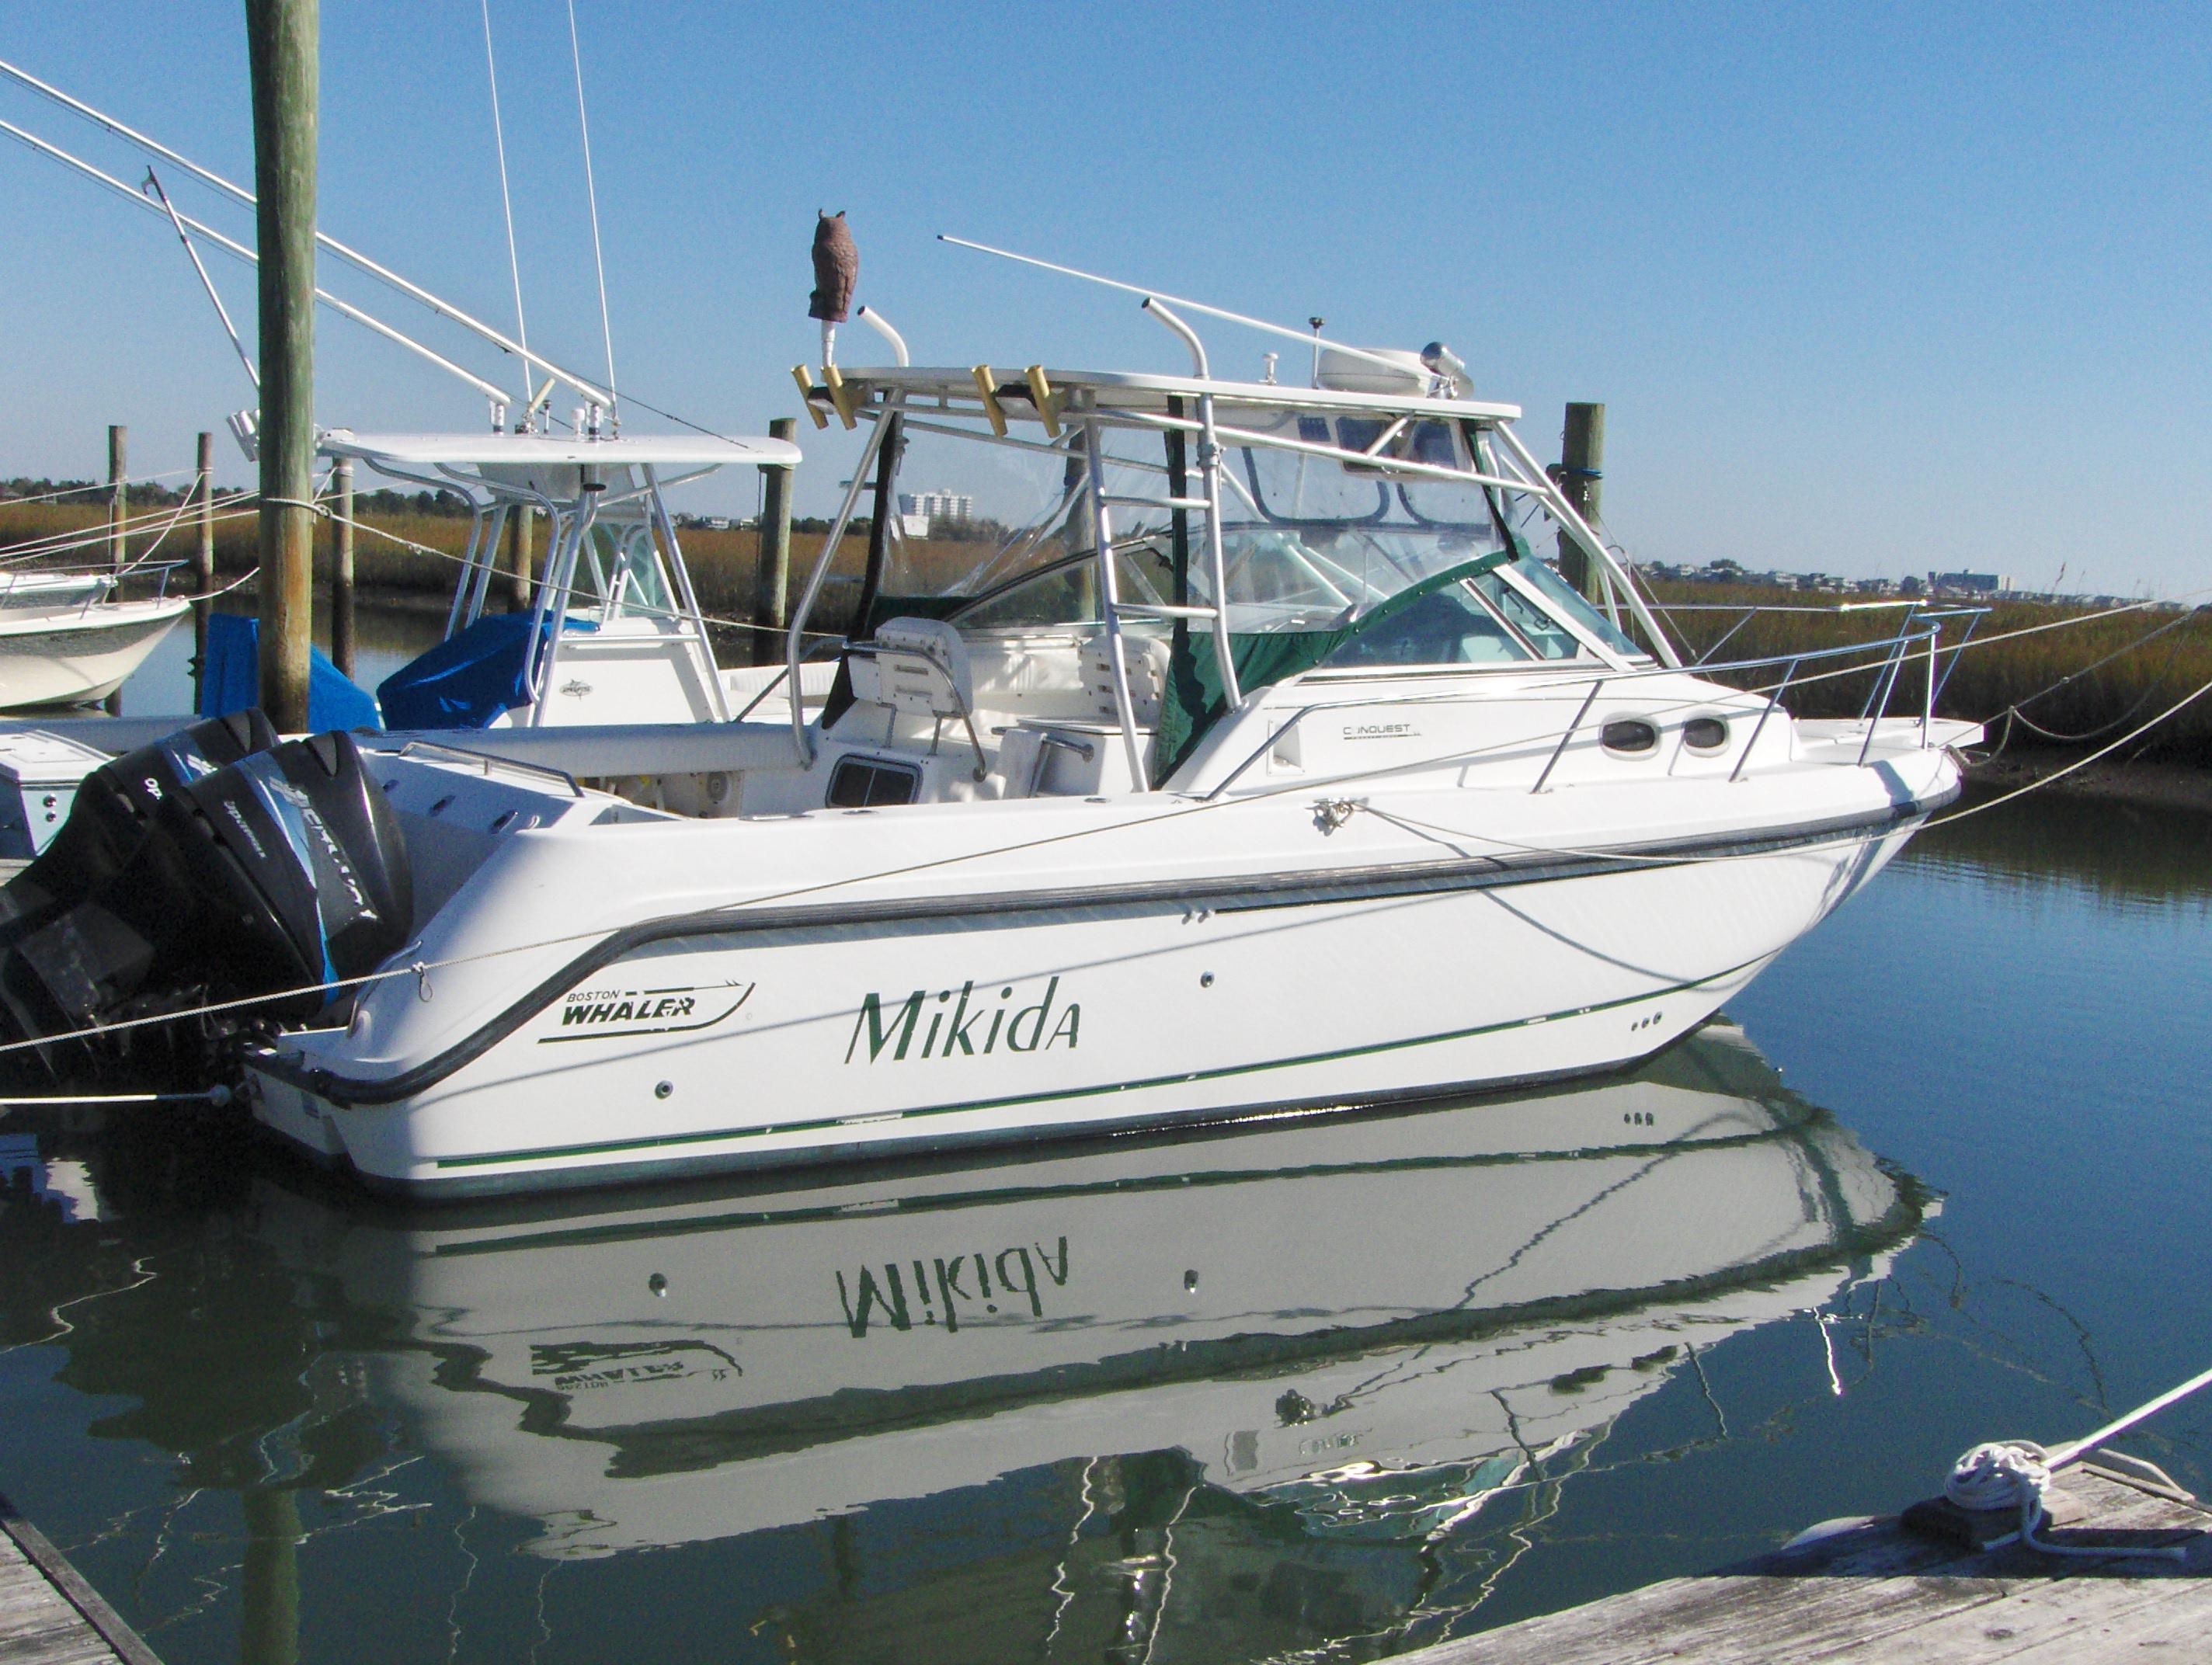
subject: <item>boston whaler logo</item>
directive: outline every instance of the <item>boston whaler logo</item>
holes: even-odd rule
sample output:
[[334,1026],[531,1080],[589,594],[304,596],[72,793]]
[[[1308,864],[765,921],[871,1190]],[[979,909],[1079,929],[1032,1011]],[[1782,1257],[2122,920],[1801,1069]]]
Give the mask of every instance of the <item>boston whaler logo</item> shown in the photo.
[[550,1377],[554,1390],[570,1395],[598,1389],[702,1376],[716,1382],[744,1374],[734,1358],[723,1349],[702,1340],[678,1340],[636,1342],[570,1342],[531,1346],[531,1370],[534,1377]]
[[701,1030],[716,1025],[744,1005],[757,984],[733,981],[714,985],[637,989],[605,987],[570,992],[561,1006],[558,1032],[538,1036],[540,1044]]
[[926,989],[917,989],[902,998],[871,992],[863,996],[843,1060],[850,1065],[864,1053],[866,1063],[987,1055],[1000,1050],[1015,1053],[1046,1052],[1064,1042],[1071,1052],[1079,1045],[1081,1009],[1077,1002],[1060,999],[1060,978],[1054,975],[1033,1004],[1016,1005],[1018,985],[1001,985],[994,1001],[987,992],[979,999],[972,979],[957,991],[941,990],[932,1000]]

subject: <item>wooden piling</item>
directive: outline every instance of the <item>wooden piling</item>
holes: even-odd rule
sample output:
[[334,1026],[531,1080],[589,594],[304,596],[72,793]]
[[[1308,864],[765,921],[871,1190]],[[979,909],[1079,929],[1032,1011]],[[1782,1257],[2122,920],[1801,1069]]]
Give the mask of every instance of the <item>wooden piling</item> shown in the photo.
[[198,676],[207,652],[208,617],[212,604],[208,599],[215,589],[213,495],[213,434],[207,431],[198,434],[196,492],[198,538],[194,564],[195,592],[200,599],[194,605],[195,677]]
[[331,485],[333,497],[331,637],[332,662],[339,671],[349,678],[354,675],[356,659],[355,568],[356,564],[354,464],[352,459],[342,457],[335,461]]
[[127,564],[127,465],[128,427],[111,424],[108,428],[108,480],[110,487],[108,543],[111,566],[118,570]]
[[[760,628],[755,634],[750,658],[755,665],[781,662],[784,652],[781,636],[787,626],[787,603],[790,558],[792,471],[786,466],[762,468],[762,508],[759,520],[754,621]],[[768,425],[770,438],[795,441],[798,425],[795,418],[775,418]]]
[[246,0],[254,125],[261,396],[259,428],[259,695],[262,706],[279,732],[301,732],[308,725],[308,670],[312,634],[313,467],[314,444],[313,393],[319,0]]
[[[1557,476],[1564,495],[1582,516],[1594,524],[1601,512],[1606,407],[1601,403],[1568,403],[1565,407],[1561,461]],[[1559,571],[1583,595],[1601,599],[1600,576],[1580,546],[1562,532],[1558,540]]]
[[300,1589],[297,1549],[303,1535],[296,1492],[278,1487],[253,1486],[240,1495],[246,1538],[240,1588],[241,1665],[297,1665],[300,1654]]
[[[108,477],[110,490],[108,517],[108,544],[112,570],[118,574],[128,565],[127,518],[128,430],[126,426],[111,425],[108,429]],[[103,707],[111,714],[120,714],[123,708],[122,690],[118,688],[107,696]]]
[[532,562],[534,512],[527,506],[516,506],[509,514],[507,534],[510,612],[520,613],[532,611],[533,604]]

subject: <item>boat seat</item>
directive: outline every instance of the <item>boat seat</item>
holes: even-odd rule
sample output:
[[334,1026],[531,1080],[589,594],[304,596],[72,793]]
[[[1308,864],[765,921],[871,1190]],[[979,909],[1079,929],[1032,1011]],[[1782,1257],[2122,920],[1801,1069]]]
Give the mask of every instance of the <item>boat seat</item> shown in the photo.
[[976,757],[976,778],[981,781],[988,763],[973,720],[973,683],[966,647],[956,627],[941,621],[901,616],[884,622],[870,641],[849,644],[845,650],[855,700],[884,707],[896,717],[900,713],[931,717],[933,722],[931,750],[936,750],[937,733],[945,720],[957,717],[965,728]]
[[[1164,696],[1170,657],[1168,642],[1155,637],[1136,635],[1125,631],[1119,635],[1135,723],[1139,729],[1151,729],[1158,723]],[[1084,644],[1080,651],[1081,676],[1090,716],[1118,726],[1119,714],[1115,701],[1110,643],[1116,639],[1102,633]]]

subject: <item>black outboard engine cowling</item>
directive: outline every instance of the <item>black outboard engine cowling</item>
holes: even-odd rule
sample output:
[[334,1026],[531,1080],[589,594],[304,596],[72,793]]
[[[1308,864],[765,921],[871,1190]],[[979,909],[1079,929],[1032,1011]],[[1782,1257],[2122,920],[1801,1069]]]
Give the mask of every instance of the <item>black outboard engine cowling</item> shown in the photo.
[[89,896],[137,855],[156,818],[181,812],[178,795],[192,781],[277,744],[277,735],[262,712],[256,708],[199,722],[161,740],[110,759],[79,783],[70,816],[43,851],[0,891],[0,947],[52,920],[58,909]]
[[325,986],[371,970],[408,939],[413,909],[411,876],[398,823],[349,734],[336,732],[283,744],[211,775],[188,788],[206,830],[191,861],[205,933],[198,953],[208,961],[211,986],[242,995],[302,988],[304,992],[261,1009],[281,1018],[312,1017],[340,991]]
[[21,1038],[47,1039],[133,1015],[213,1002],[283,995],[241,1011],[240,1019],[311,1018],[344,990],[331,986],[371,969],[406,940],[412,918],[411,878],[399,828],[350,735],[337,732],[276,745],[158,793],[136,847],[87,889],[46,898],[40,915],[0,933],[0,1024]]

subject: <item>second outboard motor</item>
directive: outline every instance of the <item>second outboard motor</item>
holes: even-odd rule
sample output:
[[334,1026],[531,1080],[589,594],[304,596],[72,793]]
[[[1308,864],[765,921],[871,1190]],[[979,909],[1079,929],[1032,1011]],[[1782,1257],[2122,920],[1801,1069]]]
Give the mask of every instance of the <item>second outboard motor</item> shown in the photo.
[[371,969],[407,939],[413,910],[411,879],[399,828],[350,735],[335,732],[277,744],[161,793],[134,849],[88,890],[46,899],[42,914],[11,931],[0,957],[0,1022],[22,1038],[40,1039],[191,1004],[280,995],[240,1015],[298,1020],[315,1014],[343,991],[331,986]]
[[179,811],[181,791],[197,780],[277,744],[277,735],[260,709],[253,708],[194,724],[165,738],[112,758],[80,782],[69,817],[41,853],[0,890],[0,946],[52,919],[58,908],[88,898],[137,854],[157,817]]

